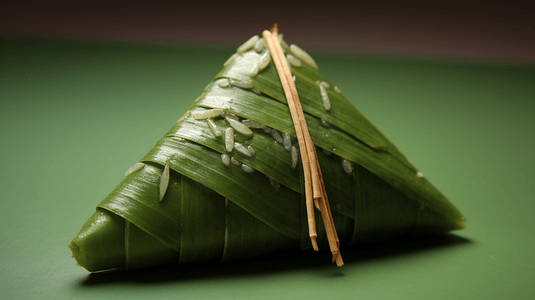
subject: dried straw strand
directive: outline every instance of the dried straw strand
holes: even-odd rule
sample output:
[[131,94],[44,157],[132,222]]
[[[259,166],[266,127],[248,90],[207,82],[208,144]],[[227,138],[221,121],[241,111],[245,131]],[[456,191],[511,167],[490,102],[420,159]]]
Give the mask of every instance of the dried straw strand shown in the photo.
[[277,36],[278,32],[276,23],[269,31],[264,31],[263,36],[267,43],[282,84],[288,103],[295,129],[300,149],[303,165],[305,181],[305,190],[309,233],[314,251],[319,251],[316,240],[317,236],[314,214],[314,205],[320,210],[324,223],[331,251],[333,255],[333,261],[340,267],[344,264],[339,250],[339,242],[329,205],[318,160],[315,151],[315,147],[309,134],[297,91],[290,71]]

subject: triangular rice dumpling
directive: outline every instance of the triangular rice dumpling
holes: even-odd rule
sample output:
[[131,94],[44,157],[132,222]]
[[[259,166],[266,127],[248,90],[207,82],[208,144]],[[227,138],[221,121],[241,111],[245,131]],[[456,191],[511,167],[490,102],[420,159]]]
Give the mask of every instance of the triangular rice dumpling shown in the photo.
[[[293,249],[307,249],[311,247],[306,216],[303,175],[294,126],[278,74],[263,37],[254,36],[238,49],[190,108],[141,160],[128,170],[125,179],[97,207],[96,211],[69,245],[78,263],[90,272],[115,268],[129,270],[170,263],[184,263],[202,261],[225,261],[261,255],[276,250]],[[294,45],[288,46],[279,34],[279,40],[291,70],[311,137],[317,148],[317,154],[338,235],[342,244],[353,244],[411,234],[427,234],[463,229],[465,219],[458,209],[435,188],[342,94],[338,88],[319,73],[316,63],[305,51]],[[320,219],[316,218],[320,248],[328,244]]]

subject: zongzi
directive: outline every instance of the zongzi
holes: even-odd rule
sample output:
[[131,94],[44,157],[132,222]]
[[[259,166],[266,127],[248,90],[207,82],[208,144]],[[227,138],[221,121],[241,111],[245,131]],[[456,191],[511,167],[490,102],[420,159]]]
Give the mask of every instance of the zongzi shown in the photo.
[[[185,263],[201,261],[226,261],[261,255],[275,250],[311,248],[313,244],[309,238],[303,161],[298,154],[301,148],[278,70],[265,37],[255,36],[246,42],[224,63],[223,68],[187,111],[144,157],[126,172],[126,178],[97,207],[96,211],[69,245],[78,264],[90,271],[96,271],[116,268],[129,270],[169,263]],[[341,93],[339,88],[322,76],[314,59],[298,46],[288,45],[279,33],[276,37],[284,53],[282,58],[291,72],[290,79],[295,86],[311,140],[317,149],[316,154],[330,207],[321,209],[331,211],[338,238],[342,243],[353,244],[411,234],[427,234],[463,229],[465,219],[458,209],[427,180],[388,139],[383,136]],[[328,246],[327,225],[317,216],[317,241],[320,247]]]

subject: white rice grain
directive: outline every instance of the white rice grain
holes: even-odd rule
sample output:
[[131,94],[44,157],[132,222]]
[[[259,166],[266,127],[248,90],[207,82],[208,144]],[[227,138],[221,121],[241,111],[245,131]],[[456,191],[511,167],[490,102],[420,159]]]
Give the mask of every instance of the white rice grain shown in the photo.
[[255,150],[254,149],[251,145],[248,145],[247,148],[248,151],[250,152],[251,156],[255,156],[256,154]]
[[258,53],[261,53],[263,49],[268,45],[263,37],[257,40],[254,46],[254,50]]
[[221,109],[213,109],[209,110],[204,110],[202,111],[198,110],[194,112],[193,113],[193,117],[197,120],[206,119],[215,117],[220,116],[223,112],[225,110]]
[[129,168],[125,173],[125,177],[126,177],[138,170],[142,169],[145,165],[145,164],[138,162]]
[[327,89],[331,87],[330,86],[329,83],[325,82],[326,81],[323,81],[319,82],[319,85],[323,86]]
[[290,70],[291,72],[292,70],[292,66],[288,59],[286,57],[285,60],[287,63],[287,65]]
[[234,144],[234,131],[232,127],[225,129],[225,144],[226,150],[227,152],[231,152],[233,150]]
[[239,153],[246,156],[251,157],[252,157],[251,153],[249,151],[246,147],[241,144],[237,143],[234,144],[234,149]]
[[257,75],[259,71],[259,68],[258,63],[255,63],[251,69],[249,73],[249,76],[253,77]]
[[334,86],[334,90],[339,93],[341,93],[341,90],[336,86]]
[[272,129],[271,132],[272,137],[274,138],[277,143],[281,144],[283,143],[283,139],[279,131],[275,129]]
[[159,201],[161,202],[163,199],[167,190],[169,182],[170,174],[170,164],[169,160],[168,160],[165,166],[162,174],[160,179],[159,190]]
[[248,50],[253,47],[256,43],[258,41],[259,37],[260,36],[256,35],[252,37],[243,44],[237,48],[237,52],[240,53],[242,53]]
[[227,117],[226,119],[229,123],[231,127],[239,133],[240,133],[246,136],[250,136],[254,134],[253,133],[249,127],[238,121]]
[[290,54],[288,54],[287,56],[286,54],[286,59],[291,66],[296,67],[301,67],[302,65],[301,61],[294,56]]
[[265,51],[260,57],[258,63],[258,67],[260,71],[261,71],[266,68],[269,64],[271,60],[271,56],[269,51]]
[[229,166],[230,164],[230,159],[228,155],[226,154],[221,154],[221,159],[224,165]]
[[223,112],[225,113],[222,113],[221,117],[226,118],[224,119],[229,118],[230,118],[234,120],[239,121],[239,117],[236,115],[232,113],[227,112]]
[[307,64],[317,70],[318,70],[318,67],[316,63],[312,57],[306,52],[302,49],[294,44],[291,44],[289,48],[291,52],[294,56]]
[[299,158],[298,154],[298,150],[296,146],[292,146],[291,148],[291,152],[292,168],[293,170],[297,166],[298,158]]
[[233,157],[230,159],[230,161],[231,163],[237,166],[241,166],[242,163],[238,161],[238,160]]
[[325,127],[331,127],[331,124],[325,120],[324,119],[320,119],[321,125],[323,125]]
[[282,134],[283,138],[283,145],[285,149],[285,150],[290,151],[292,144],[291,136],[289,134],[285,133]]
[[254,171],[255,170],[251,167],[247,165],[243,164],[241,166],[242,170],[246,172],[247,173],[253,173]]
[[296,80],[296,76],[294,75],[292,76],[294,83]]
[[208,125],[215,137],[218,137],[222,135],[222,133],[218,126],[215,123],[212,119],[206,119]]
[[223,78],[218,84],[219,87],[224,88],[229,87],[229,80],[227,78]]
[[246,126],[250,128],[266,128],[266,125],[263,124],[249,119],[246,119],[241,122]]
[[328,111],[331,109],[331,105],[330,100],[325,87],[324,86],[320,84],[319,87],[320,87],[320,91],[323,104],[324,108]]
[[233,79],[229,79],[229,82],[231,86],[233,86],[245,89],[249,89],[253,87],[253,86],[250,82]]
[[424,178],[424,174],[422,172],[418,172],[416,173],[417,177],[422,178]]
[[344,170],[347,174],[351,174],[353,169],[352,164],[353,163],[345,158],[342,158],[342,165]]

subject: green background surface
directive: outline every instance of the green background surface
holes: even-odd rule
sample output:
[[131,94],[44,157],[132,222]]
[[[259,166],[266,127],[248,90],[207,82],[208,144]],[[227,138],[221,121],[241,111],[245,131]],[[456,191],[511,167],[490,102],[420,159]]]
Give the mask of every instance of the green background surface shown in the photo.
[[0,177],[0,299],[184,299],[189,296],[198,299],[410,299],[533,299],[535,292],[534,158],[535,66],[394,58],[315,55],[322,74],[341,89],[343,94],[389,138],[468,218],[467,229],[442,236],[419,239],[401,239],[389,242],[342,249],[346,265],[341,269],[330,263],[330,251],[278,253],[250,260],[221,264],[195,264],[130,272],[89,273],[76,265],[67,246],[101,200],[123,179],[125,170],[141,158],[187,109],[235,50],[178,45],[148,45],[75,41],[29,40],[4,36],[0,42],[0,154],[2,159]]

